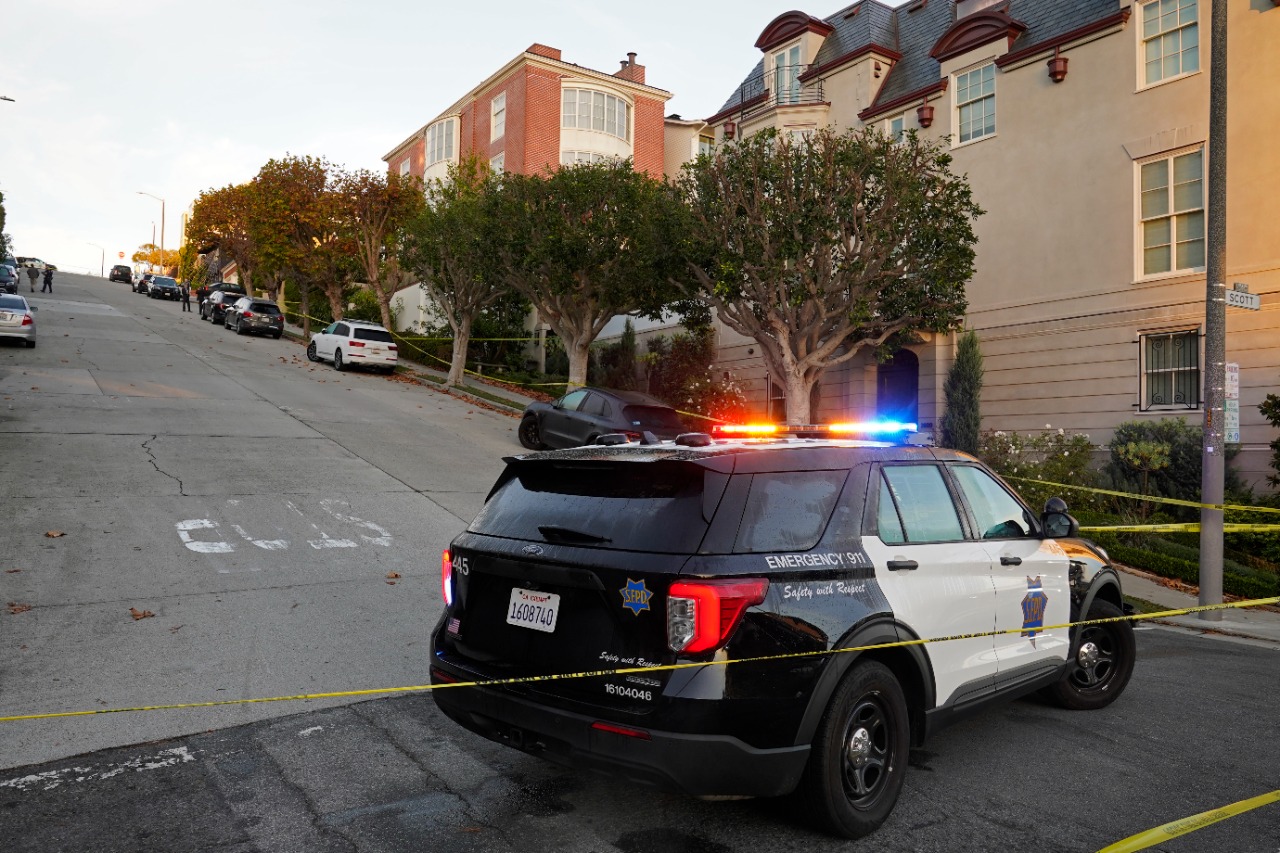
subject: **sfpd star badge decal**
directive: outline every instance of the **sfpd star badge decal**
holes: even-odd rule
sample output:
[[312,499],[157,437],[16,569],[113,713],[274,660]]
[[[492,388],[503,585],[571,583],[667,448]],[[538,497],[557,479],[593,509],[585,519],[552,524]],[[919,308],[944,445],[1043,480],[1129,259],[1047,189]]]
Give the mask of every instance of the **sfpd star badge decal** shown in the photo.
[[1043,628],[1048,599],[1047,595],[1043,591],[1041,575],[1034,578],[1027,577],[1028,591],[1021,603],[1024,619],[1020,636],[1029,637],[1032,647],[1035,648],[1035,637]]
[[643,579],[639,582],[627,578],[627,585],[619,590],[621,594],[624,608],[631,610],[633,614],[638,616],[642,610],[650,610],[649,600],[652,596],[652,592],[648,590]]

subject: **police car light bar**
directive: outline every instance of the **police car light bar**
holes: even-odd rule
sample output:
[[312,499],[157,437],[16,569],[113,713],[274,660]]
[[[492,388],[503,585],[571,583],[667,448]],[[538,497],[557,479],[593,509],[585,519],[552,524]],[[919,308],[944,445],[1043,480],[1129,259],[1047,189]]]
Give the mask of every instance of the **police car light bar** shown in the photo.
[[754,437],[783,436],[801,434],[812,437],[816,434],[845,435],[873,435],[877,436],[906,435],[917,431],[917,424],[892,421],[871,421],[869,422],[846,422],[821,425],[731,424],[720,424],[713,427],[713,433],[718,437]]

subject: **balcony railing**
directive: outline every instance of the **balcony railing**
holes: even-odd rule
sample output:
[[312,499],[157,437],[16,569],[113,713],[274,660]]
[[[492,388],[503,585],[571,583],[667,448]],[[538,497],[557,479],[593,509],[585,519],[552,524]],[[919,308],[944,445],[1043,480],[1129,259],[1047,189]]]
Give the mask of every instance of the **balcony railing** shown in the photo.
[[822,78],[802,81],[805,73],[812,69],[812,65],[779,66],[766,73],[754,75],[740,86],[732,102],[727,108],[733,110],[740,120],[779,107],[818,104],[825,103]]

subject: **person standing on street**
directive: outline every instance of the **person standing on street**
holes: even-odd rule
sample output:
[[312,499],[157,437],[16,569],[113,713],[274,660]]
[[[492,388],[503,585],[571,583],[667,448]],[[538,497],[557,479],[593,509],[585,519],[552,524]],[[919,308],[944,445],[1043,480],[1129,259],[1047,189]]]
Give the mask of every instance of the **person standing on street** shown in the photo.
[[39,271],[32,265],[28,265],[26,268],[26,273],[29,279],[31,292],[35,292],[35,285],[36,281],[39,276]]
[[191,312],[191,300],[190,285],[186,282],[182,282],[180,285],[180,290],[182,301],[182,312]]
[[53,270],[46,267],[43,276],[43,285],[40,292],[52,292]]

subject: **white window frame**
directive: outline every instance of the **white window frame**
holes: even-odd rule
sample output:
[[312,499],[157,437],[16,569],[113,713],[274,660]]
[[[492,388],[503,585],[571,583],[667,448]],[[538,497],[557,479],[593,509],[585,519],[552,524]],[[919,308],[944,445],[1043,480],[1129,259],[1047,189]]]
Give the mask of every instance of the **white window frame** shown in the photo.
[[[1136,279],[1140,281],[1173,277],[1203,272],[1206,268],[1207,246],[1207,166],[1204,145],[1195,145],[1161,153],[1135,162],[1135,265]],[[1148,271],[1146,257],[1147,244],[1146,235],[1148,224],[1169,220],[1169,240],[1167,244],[1169,248],[1169,266],[1168,270]],[[1188,186],[1192,181],[1178,182],[1174,162],[1190,155],[1199,155],[1199,206],[1178,206],[1178,188]],[[1143,176],[1145,167],[1164,162],[1166,183],[1161,187],[1166,203],[1162,211],[1147,215]],[[1179,266],[1178,246],[1200,243],[1200,263]],[[1200,226],[1198,238],[1178,240],[1180,224],[1199,218]]]
[[501,152],[490,159],[490,165],[491,171],[495,174],[500,174],[505,172],[505,152]]
[[[1200,328],[1157,330],[1139,333],[1139,356],[1138,361],[1139,383],[1139,402],[1137,407],[1140,412],[1178,410],[1199,410],[1203,404],[1202,384],[1204,380],[1200,348],[1201,334]],[[1194,378],[1190,383],[1183,383],[1183,387],[1194,394],[1194,399],[1179,401],[1175,399],[1154,403],[1149,397],[1152,393],[1151,380],[1153,374],[1170,377],[1168,389],[1171,397],[1177,394],[1178,384],[1177,377],[1181,374],[1191,374]],[[1190,343],[1190,363],[1172,364],[1170,355],[1159,365],[1151,366],[1148,350],[1158,341],[1167,341],[1171,354],[1177,338]]]
[[[605,133],[627,142],[631,142],[631,127],[634,109],[633,105],[621,96],[601,90],[580,86],[567,86],[562,88],[562,116],[561,127]],[[587,126],[582,125],[584,106],[590,108],[590,115]],[[571,109],[569,93],[573,93]],[[611,123],[614,129],[609,129]]]
[[427,136],[427,150],[426,163],[428,167],[442,161],[452,161],[454,157],[456,128],[457,122],[456,118],[450,117],[437,121],[428,127]]
[[[997,70],[994,61],[988,61],[954,74],[952,89],[955,93],[953,112],[955,132],[954,146],[968,145],[996,136],[998,131]],[[989,100],[991,105],[991,131],[987,131],[984,121],[982,133],[963,138],[962,117],[965,108],[984,103]],[[981,81],[984,72],[989,69],[991,73],[990,92],[982,91],[985,83]],[[967,82],[970,75],[978,75],[979,85],[976,96],[970,96],[973,94],[972,83]],[[962,85],[966,85],[970,88],[962,93]],[[984,108],[983,117],[987,116]]]
[[561,152],[560,159],[562,166],[566,166],[582,164],[591,164],[605,162],[617,159],[616,155],[584,150],[567,150]]
[[714,154],[715,148],[715,137],[714,133],[700,133],[698,136],[698,156]]
[[906,112],[889,118],[885,121],[885,134],[896,143],[899,144],[905,141],[906,125]]
[[495,95],[491,102],[491,141],[497,140],[505,135],[506,100],[506,92]]
[[796,42],[772,53],[772,80],[776,104],[795,104],[800,102],[800,93],[803,87],[799,79],[801,73],[801,44]]
[[399,176],[403,178],[408,176],[410,174],[411,166],[411,157],[407,157],[399,164]]
[[[1137,41],[1137,89],[1141,90],[1157,86],[1199,73],[1202,69],[1200,16],[1201,0],[1144,0],[1138,4],[1135,29]],[[1148,52],[1154,44],[1161,53],[1156,61],[1161,63],[1160,76],[1153,80],[1147,80]],[[1165,61],[1174,56],[1178,56],[1178,70],[1170,74],[1164,74]],[[1165,55],[1163,50],[1174,41],[1178,41],[1178,50]],[[1185,53],[1192,51],[1195,66],[1188,70]],[[1173,20],[1166,22],[1161,21],[1169,12],[1160,12],[1172,8]],[[1183,47],[1188,38],[1194,42],[1191,48]],[[1154,19],[1149,18],[1151,10],[1156,10]],[[1190,8],[1190,18],[1184,12]]]

